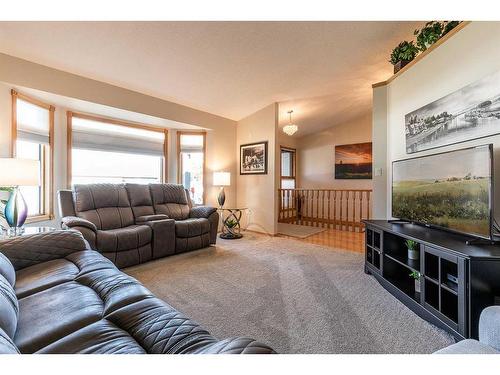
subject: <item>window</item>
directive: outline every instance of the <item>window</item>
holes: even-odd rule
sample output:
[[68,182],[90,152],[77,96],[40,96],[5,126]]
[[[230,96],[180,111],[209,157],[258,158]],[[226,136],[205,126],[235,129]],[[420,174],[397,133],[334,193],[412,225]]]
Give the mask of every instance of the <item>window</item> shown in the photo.
[[178,132],[178,140],[177,144],[178,150],[178,182],[182,184],[189,191],[192,202],[198,205],[204,204],[205,200],[205,189],[204,185],[205,181],[205,151],[206,133],[200,133]]
[[95,183],[139,183],[143,184],[164,182],[166,174],[166,149],[167,131],[144,125],[128,123],[120,120],[115,120],[68,112],[68,166],[68,185]]
[[53,151],[54,107],[24,95],[12,90],[12,111],[13,115],[12,130],[12,156],[17,158],[38,160],[40,167],[39,186],[19,186],[28,207],[28,217],[27,222],[32,222],[53,219]]
[[281,147],[281,174],[280,178],[281,182],[281,189],[296,189],[296,159],[295,161],[296,154],[296,150],[289,148]]

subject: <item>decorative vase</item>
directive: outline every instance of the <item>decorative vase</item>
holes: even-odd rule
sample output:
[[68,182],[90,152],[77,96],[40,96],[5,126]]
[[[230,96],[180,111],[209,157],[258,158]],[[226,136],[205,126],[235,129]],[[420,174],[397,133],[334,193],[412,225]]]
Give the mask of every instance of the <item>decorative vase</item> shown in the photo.
[[419,250],[415,249],[408,249],[408,259],[413,260],[418,260],[419,258]]
[[420,293],[421,291],[421,285],[420,278],[416,279],[415,280],[415,291],[416,293]]
[[12,228],[19,228],[23,226],[26,220],[28,212],[28,208],[24,199],[19,189],[17,187],[12,191],[7,203],[5,207],[5,218],[8,224]]
[[402,60],[397,62],[394,66],[394,74],[395,74],[410,62],[412,60]]
[[221,187],[217,198],[218,200],[219,206],[222,208],[225,202],[225,194],[224,187]]

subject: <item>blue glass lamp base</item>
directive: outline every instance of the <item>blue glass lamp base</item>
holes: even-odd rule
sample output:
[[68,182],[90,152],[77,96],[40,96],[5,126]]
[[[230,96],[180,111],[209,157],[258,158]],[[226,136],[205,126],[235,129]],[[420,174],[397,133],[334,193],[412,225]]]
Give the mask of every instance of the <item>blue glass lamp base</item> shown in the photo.
[[9,226],[13,229],[21,228],[24,224],[27,218],[28,210],[26,203],[19,189],[16,187],[12,192],[8,201],[5,207],[5,218]]

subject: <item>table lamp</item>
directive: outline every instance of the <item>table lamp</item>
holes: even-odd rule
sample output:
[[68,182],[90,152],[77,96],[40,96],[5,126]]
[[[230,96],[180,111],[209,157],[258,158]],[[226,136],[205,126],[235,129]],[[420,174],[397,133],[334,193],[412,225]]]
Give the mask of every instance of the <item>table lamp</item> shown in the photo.
[[39,186],[39,161],[34,160],[10,158],[0,158],[0,186],[5,187],[15,187],[11,193],[4,212],[5,218],[9,226],[14,229],[22,227],[26,220],[28,212],[28,208],[19,188],[19,186]]
[[230,172],[214,172],[213,177],[213,185],[216,186],[220,186],[220,190],[217,199],[220,207],[222,208],[225,202],[225,195],[224,186],[230,186]]

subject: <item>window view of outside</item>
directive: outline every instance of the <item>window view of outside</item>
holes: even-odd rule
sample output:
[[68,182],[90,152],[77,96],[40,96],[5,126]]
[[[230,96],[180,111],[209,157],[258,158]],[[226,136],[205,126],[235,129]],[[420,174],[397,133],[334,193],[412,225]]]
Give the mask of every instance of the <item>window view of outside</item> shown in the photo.
[[294,162],[295,152],[293,151],[281,149],[281,189],[294,189],[296,183],[295,179]]
[[103,183],[141,183],[145,184],[150,183],[160,183],[162,180],[162,157],[155,156],[126,153],[79,149],[73,148],[72,155],[72,184]]
[[[43,214],[43,206],[42,208],[43,201],[42,197],[43,191],[41,186],[23,186],[19,187],[28,207],[28,215],[31,216]],[[42,150],[44,145],[32,142],[17,140],[16,143],[16,157],[22,159],[31,159],[40,161],[40,168],[43,166],[42,156],[43,154]],[[40,169],[40,181],[42,181],[41,174],[43,170]]]
[[194,204],[203,204],[204,181],[203,170],[204,156],[203,151],[204,135],[180,134],[180,145],[181,149],[180,156],[181,178],[181,182],[186,189],[190,192],[191,198]]

